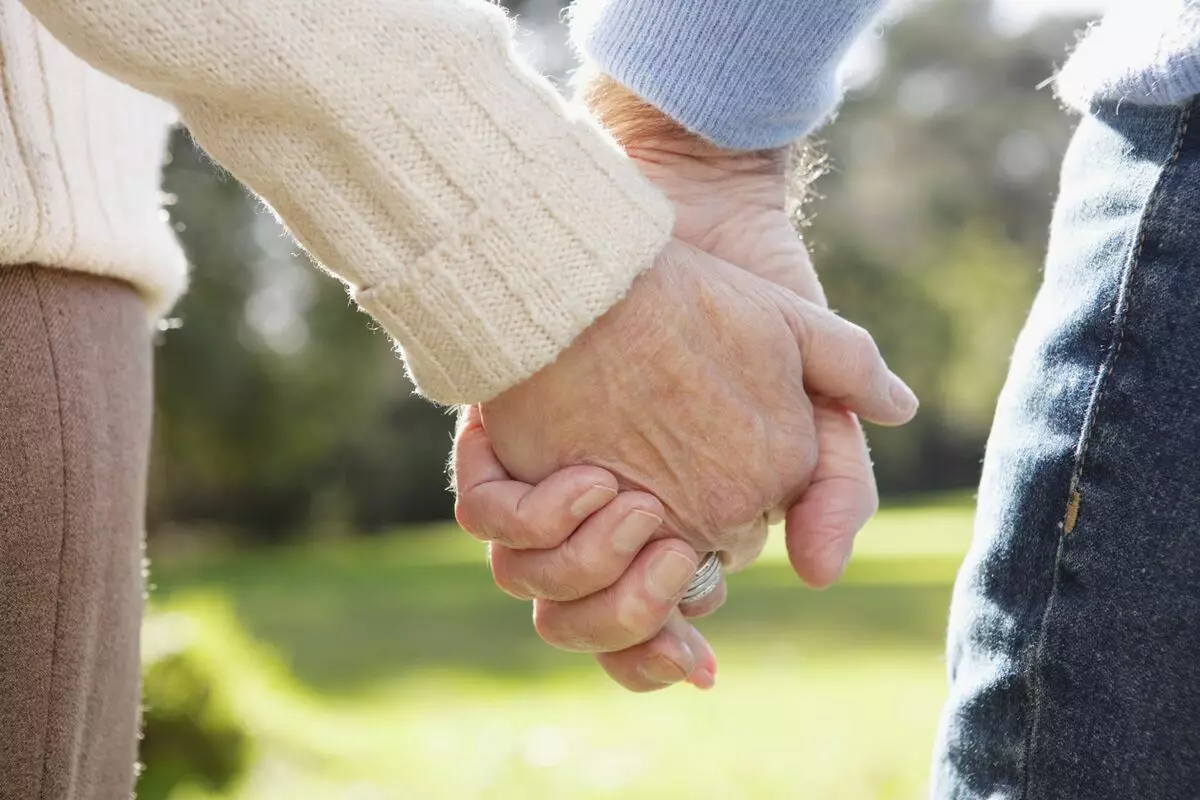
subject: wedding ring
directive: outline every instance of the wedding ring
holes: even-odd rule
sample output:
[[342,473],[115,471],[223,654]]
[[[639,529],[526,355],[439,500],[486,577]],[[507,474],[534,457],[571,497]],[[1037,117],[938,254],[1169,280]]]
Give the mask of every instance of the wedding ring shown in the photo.
[[708,553],[697,569],[691,581],[680,602],[682,604],[695,603],[711,594],[721,582],[722,575],[721,562],[716,553]]

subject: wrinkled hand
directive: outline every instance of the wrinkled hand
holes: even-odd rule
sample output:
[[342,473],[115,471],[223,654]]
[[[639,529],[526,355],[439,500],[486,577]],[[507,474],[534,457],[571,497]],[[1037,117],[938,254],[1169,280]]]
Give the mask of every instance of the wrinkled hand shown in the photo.
[[[729,154],[694,138],[646,106],[629,114],[629,93],[609,83],[607,96],[592,97],[591,104],[641,167],[678,204],[677,236],[823,306],[826,299],[786,206],[791,173],[784,151]],[[814,427],[820,452],[810,488],[789,512],[787,548],[797,573],[812,586],[824,586],[836,579],[848,560],[854,536],[877,507],[877,495],[864,437],[855,417],[837,403],[820,397],[814,399]],[[596,627],[595,614],[611,613],[623,593],[635,591],[636,581],[606,582],[603,603],[589,603],[589,597],[559,602],[563,587],[588,585],[577,576],[586,569],[576,561],[587,552],[587,567],[605,574],[603,553],[571,546],[571,529],[562,528],[553,539],[531,540],[529,522],[509,517],[504,538],[516,547],[493,544],[490,556],[497,583],[511,593],[535,599],[535,615],[545,618],[566,611],[587,610],[588,614],[566,615],[558,631],[569,636],[572,626]],[[710,685],[716,662],[700,634],[680,620],[677,612],[662,605],[644,620],[643,643],[627,650],[604,653],[598,657],[605,670],[622,685],[637,690],[660,688],[687,675],[686,664],[696,663],[691,680],[701,686]],[[701,615],[715,609],[724,599],[723,588],[707,602],[684,608],[689,615]],[[650,672],[661,677],[663,663],[675,663],[670,680],[651,680],[644,665],[656,665]],[[678,657],[690,644],[700,655],[692,661]],[[521,589],[517,592],[505,583],[523,574]],[[609,555],[609,571],[620,568],[621,559]],[[460,508],[479,507],[479,503],[460,497]],[[561,646],[548,629],[542,638]],[[548,548],[538,553],[517,549],[537,546]]]
[[[789,181],[813,177],[795,172],[791,148],[754,152],[727,151],[686,131],[673,120],[606,75],[582,74],[580,97],[647,175],[677,204],[676,236],[715,256],[784,287],[813,302],[825,306],[826,298],[788,209]],[[811,488],[793,510],[787,534],[788,555],[798,575],[812,586],[825,586],[838,578],[850,556],[855,535],[878,508],[878,497],[865,439],[853,415],[822,398],[815,398],[815,425],[820,446],[819,459]]]
[[[730,154],[687,135],[631,145],[628,152],[641,168],[677,205],[676,235],[702,250],[786,288],[824,308],[827,304],[824,292],[787,207],[790,170],[788,154],[782,151]],[[854,415],[828,398],[814,397],[814,426],[818,444],[818,459],[809,489],[790,511],[786,535],[789,558],[797,574],[812,587],[828,586],[840,576],[851,554],[855,536],[878,508],[877,491],[865,437]]]
[[[734,566],[749,560],[761,547],[769,507],[781,513],[790,497],[802,491],[815,455],[805,382],[884,422],[901,422],[911,414],[916,401],[882,363],[872,341],[859,329],[777,287],[676,242],[622,303],[577,341],[553,367],[484,408],[485,414],[510,401],[519,416],[535,422],[533,437],[517,436],[518,451],[534,465],[512,467],[515,476],[538,485],[512,480],[496,458],[475,409],[464,414],[455,452],[458,519],[468,531],[492,542],[491,564],[499,586],[519,597],[535,596],[535,625],[545,640],[564,649],[594,651],[607,672],[628,689],[653,690],[685,677],[702,686],[711,685],[716,662],[703,638],[674,610],[699,557],[681,542],[656,541],[634,556],[639,539],[617,534],[633,506],[673,523],[669,526],[634,524],[643,538],[707,531],[699,547],[744,553],[729,559]],[[612,467],[619,475],[623,436],[638,458],[650,454],[650,467],[629,473],[656,495],[624,491],[614,506],[582,524],[579,518],[606,504],[617,481],[608,471],[579,465],[552,472],[563,460],[541,435],[554,430],[556,421],[585,430],[563,436],[568,452],[600,454],[577,460]],[[701,519],[657,504],[674,495],[700,499]],[[671,490],[680,473],[662,469],[675,462],[693,469],[681,488],[708,487],[698,494]],[[647,378],[633,382],[632,399],[615,390],[649,359],[653,368]],[[554,373],[561,389],[540,388],[547,401],[516,399]],[[678,417],[656,399],[681,394],[692,401]],[[723,446],[716,456],[696,459],[687,442]],[[781,405],[785,429],[762,411],[763,397]],[[700,615],[722,603],[723,590],[686,611]],[[672,583],[653,574],[663,561],[676,562]],[[706,378],[709,394],[687,395],[697,373]],[[764,354],[761,365],[745,370],[751,350]],[[591,415],[616,421],[598,432]],[[736,407],[747,395],[760,404],[748,410]],[[720,505],[723,497],[743,498],[741,504]],[[725,532],[742,529],[742,539]],[[751,384],[735,392],[739,380]]]
[[[452,470],[457,494],[456,515],[465,529],[489,543],[489,561],[498,586],[516,598],[535,601],[535,625],[546,642],[569,649],[581,636],[572,632],[604,629],[604,620],[617,617],[622,607],[636,609],[623,615],[630,635],[641,643],[614,653],[597,653],[600,663],[614,680],[632,691],[651,691],[685,680],[701,688],[712,688],[716,673],[716,656],[702,635],[683,619],[673,592],[665,598],[655,574],[665,559],[683,558],[692,569],[699,560],[694,550],[680,539],[652,539],[661,526],[664,512],[657,498],[638,491],[617,492],[617,480],[610,472],[590,465],[562,468],[535,486],[512,480],[493,452],[476,407],[466,407],[459,414]],[[724,599],[723,587],[688,609],[703,613],[717,608]]]
[[587,463],[611,470],[623,487],[645,490],[663,502],[666,535],[680,536],[699,551],[717,551],[730,570],[745,566],[761,552],[769,522],[782,519],[807,487],[818,455],[809,393],[828,397],[843,407],[884,424],[902,424],[915,412],[916,402],[907,387],[887,370],[871,337],[859,328],[785,289],[674,240],[617,305],[583,333],[553,364],[481,407],[483,424],[498,457],[516,479],[535,484],[562,466]]

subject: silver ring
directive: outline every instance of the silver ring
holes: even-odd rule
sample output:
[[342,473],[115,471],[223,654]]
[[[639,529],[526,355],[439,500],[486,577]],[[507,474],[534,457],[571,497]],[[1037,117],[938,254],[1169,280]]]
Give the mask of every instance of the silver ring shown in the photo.
[[721,582],[722,574],[721,562],[716,553],[708,553],[699,566],[681,600],[680,604],[695,603],[711,594]]

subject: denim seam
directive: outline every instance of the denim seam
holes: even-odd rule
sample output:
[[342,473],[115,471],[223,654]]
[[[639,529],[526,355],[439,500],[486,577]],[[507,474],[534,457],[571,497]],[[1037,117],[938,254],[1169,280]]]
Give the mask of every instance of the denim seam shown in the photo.
[[1059,588],[1059,576],[1065,541],[1077,523],[1082,498],[1079,487],[1083,474],[1089,444],[1095,428],[1104,392],[1122,350],[1131,299],[1132,281],[1144,252],[1148,223],[1157,209],[1166,177],[1181,154],[1194,106],[1193,102],[1182,110],[1171,154],[1163,164],[1140,217],[1137,245],[1122,274],[1114,317],[1113,340],[1108,353],[1098,366],[1091,397],[1083,420],[1064,516],[1056,527],[1060,531],[1052,571],[1050,588],[1039,626],[1037,639],[1026,665],[1027,696],[1031,710],[1023,755],[1023,775],[1022,800],[1030,800],[1030,761],[1036,743],[1041,711],[1040,704],[1043,694],[1038,667],[1042,660],[1051,611]]
[[1189,105],[1182,111],[1171,153],[1162,166],[1157,180],[1148,199],[1140,220],[1137,246],[1122,276],[1114,318],[1114,341],[1107,356],[1098,367],[1091,402],[1086,410],[1074,467],[1069,487],[1068,506],[1062,525],[1067,534],[1074,527],[1081,504],[1079,485],[1083,475],[1088,449],[1095,427],[1104,393],[1123,347],[1129,309],[1132,280],[1143,257],[1148,223],[1156,210],[1161,197],[1162,186],[1169,171],[1180,156],[1190,122],[1193,106]]

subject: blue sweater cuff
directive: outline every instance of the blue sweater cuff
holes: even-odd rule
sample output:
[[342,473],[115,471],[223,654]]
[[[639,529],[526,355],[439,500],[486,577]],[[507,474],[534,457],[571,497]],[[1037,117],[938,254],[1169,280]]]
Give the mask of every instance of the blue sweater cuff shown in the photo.
[[781,146],[808,133],[827,118],[841,98],[836,69],[854,39],[884,4],[884,0],[580,0],[572,16],[572,35],[579,54],[689,129],[726,148],[757,149]]

